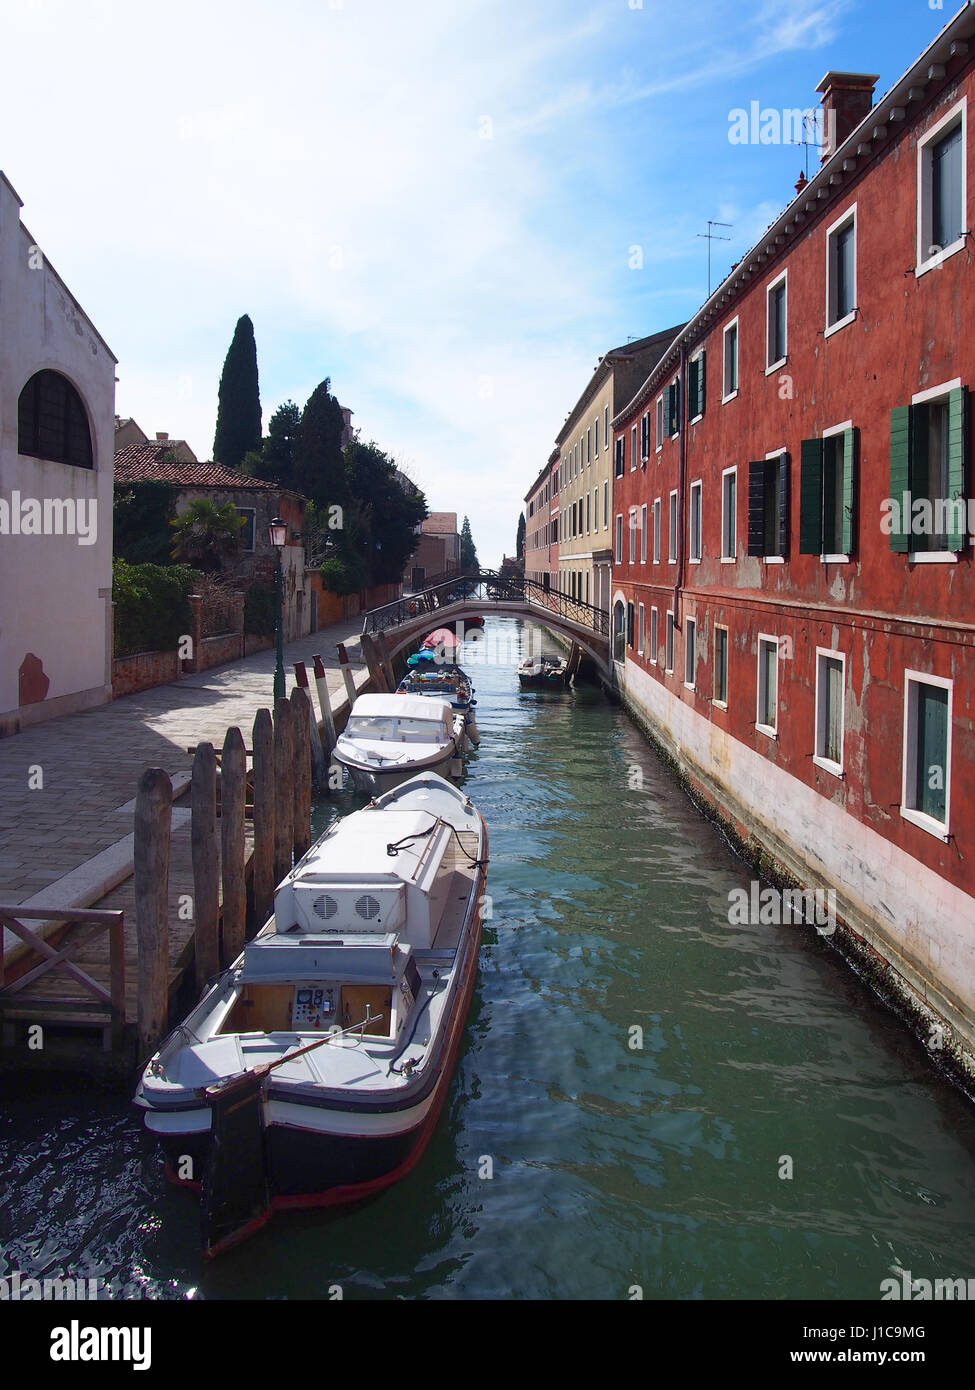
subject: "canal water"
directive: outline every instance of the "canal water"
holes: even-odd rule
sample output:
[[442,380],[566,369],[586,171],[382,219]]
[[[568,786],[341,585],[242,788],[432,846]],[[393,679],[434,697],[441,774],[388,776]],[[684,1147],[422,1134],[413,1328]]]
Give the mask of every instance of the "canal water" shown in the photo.
[[[279,1216],[254,1239],[205,1270],[200,1265],[196,1202],[166,1184],[157,1154],[124,1101],[74,1084],[4,1081],[0,1114],[0,1275],[98,1277],[155,1298],[328,1298],[339,1285],[345,1298],[461,1298],[644,1299],[878,1299],[881,1281],[900,1269],[925,1278],[975,1276],[975,1113],[931,1068],[924,1052],[810,928],[730,925],[729,892],[750,886],[750,874],[719,833],[700,816],[624,714],[595,691],[520,693],[514,668],[524,629],[513,619],[488,619],[486,644],[500,660],[471,662],[482,742],[468,757],[466,785],[489,825],[491,911],[466,1038],[448,1103],[424,1160],[397,1186],[356,1211]],[[362,803],[349,793],[318,809],[317,827]]]

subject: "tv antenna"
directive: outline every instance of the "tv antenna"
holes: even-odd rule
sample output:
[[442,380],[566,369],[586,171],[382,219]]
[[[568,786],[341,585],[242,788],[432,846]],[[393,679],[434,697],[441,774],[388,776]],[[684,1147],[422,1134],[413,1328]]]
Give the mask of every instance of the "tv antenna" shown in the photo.
[[719,240],[730,241],[731,239],[712,233],[712,227],[719,226],[726,228],[731,228],[735,224],[727,224],[709,219],[708,222],[708,233],[704,234],[697,234],[698,238],[708,239],[708,298],[710,298],[711,292],[711,244],[713,240]]
[[803,139],[796,141],[788,141],[791,145],[804,147],[805,153],[805,167],[804,171],[806,180],[809,180],[809,151],[811,147],[821,151],[822,141],[808,139],[810,121],[812,126],[812,133],[818,135],[819,131],[818,115],[814,112],[810,112],[803,115]]

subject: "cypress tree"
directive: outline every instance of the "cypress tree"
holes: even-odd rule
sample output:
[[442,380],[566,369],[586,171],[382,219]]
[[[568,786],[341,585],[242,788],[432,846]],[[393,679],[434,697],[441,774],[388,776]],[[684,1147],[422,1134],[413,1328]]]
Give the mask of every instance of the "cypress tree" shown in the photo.
[[463,520],[460,536],[460,564],[463,569],[478,569],[478,560],[476,550],[472,537],[469,519],[466,515]]
[[294,463],[294,451],[301,420],[301,409],[289,399],[275,410],[269,421],[267,437],[264,442],[262,459],[259,476],[263,478],[276,481],[287,487],[292,486]]
[[349,496],[341,440],[344,423],[340,403],[330,394],[330,381],[326,378],[314,391],[304,406],[293,447],[292,486],[320,507],[345,504]]
[[225,361],[219,385],[217,418],[213,450],[213,460],[238,469],[248,451],[260,451],[262,447],[262,416],[260,404],[256,345],[252,321],[246,313],[239,318]]
[[519,516],[516,539],[516,559],[523,559],[525,551],[526,521],[523,511]]

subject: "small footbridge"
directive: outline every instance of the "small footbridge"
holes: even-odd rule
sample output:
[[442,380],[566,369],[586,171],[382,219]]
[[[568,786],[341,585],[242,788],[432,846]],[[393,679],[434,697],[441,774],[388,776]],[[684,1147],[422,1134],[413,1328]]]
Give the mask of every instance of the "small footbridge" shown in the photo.
[[521,618],[571,640],[570,670],[574,670],[584,655],[591,660],[602,680],[612,681],[609,643],[610,621],[606,612],[517,574],[481,569],[433,577],[414,593],[364,614],[361,640],[362,652],[376,690],[395,689],[392,660],[399,652],[426,636],[432,629],[466,617],[502,614]]

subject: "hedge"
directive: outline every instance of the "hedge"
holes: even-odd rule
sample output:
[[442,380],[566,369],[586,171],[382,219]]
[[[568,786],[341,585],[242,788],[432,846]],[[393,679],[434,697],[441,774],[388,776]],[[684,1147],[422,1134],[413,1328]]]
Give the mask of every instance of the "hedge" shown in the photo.
[[154,564],[131,564],[118,556],[113,562],[113,599],[115,603],[115,654],[117,658],[148,651],[172,651],[178,649],[180,637],[192,633],[192,609],[188,599],[200,580],[197,572],[186,566],[162,566]]

